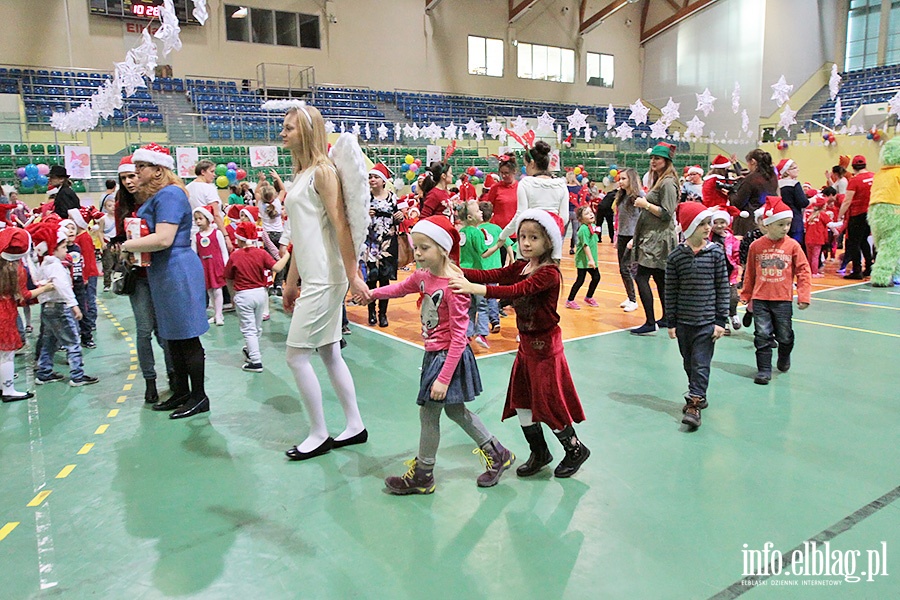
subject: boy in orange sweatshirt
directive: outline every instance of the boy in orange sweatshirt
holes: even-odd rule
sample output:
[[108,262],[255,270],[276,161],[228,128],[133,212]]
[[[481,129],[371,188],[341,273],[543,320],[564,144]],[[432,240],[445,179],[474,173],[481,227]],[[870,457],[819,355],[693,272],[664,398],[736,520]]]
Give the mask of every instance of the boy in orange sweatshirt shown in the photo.
[[756,350],[757,372],[753,383],[766,386],[772,378],[772,358],[773,338],[778,344],[777,369],[786,373],[790,367],[790,354],[794,345],[794,335],[791,321],[792,311],[793,285],[795,278],[797,283],[798,307],[801,311],[809,306],[811,289],[811,273],[808,261],[799,243],[787,236],[793,217],[791,209],[778,196],[768,196],[764,210],[763,222],[766,227],[766,235],[750,244],[741,299],[745,304],[752,299],[755,328],[754,343]]

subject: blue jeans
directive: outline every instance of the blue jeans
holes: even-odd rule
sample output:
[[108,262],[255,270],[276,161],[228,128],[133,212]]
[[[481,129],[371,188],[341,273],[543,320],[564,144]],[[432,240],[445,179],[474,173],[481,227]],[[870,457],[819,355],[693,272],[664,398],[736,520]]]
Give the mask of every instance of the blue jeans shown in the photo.
[[712,337],[714,330],[714,323],[698,326],[676,323],[676,335],[680,351],[683,358],[683,366],[688,378],[690,396],[705,398],[709,382],[710,366],[714,350],[714,341]]
[[773,340],[778,342],[779,356],[788,356],[792,350],[794,343],[794,334],[792,328],[792,301],[770,301],[754,299],[752,305],[755,328],[754,339],[758,371],[771,373],[771,363]]
[[88,322],[87,317],[88,292],[86,282],[73,285],[74,294],[83,317],[80,321],[77,321],[77,329],[82,340],[88,339],[92,337],[92,331]]
[[96,330],[97,312],[97,306],[96,302],[97,292],[97,276],[92,276],[85,281],[86,287],[86,306],[82,307],[83,317],[82,322],[87,322],[88,329],[89,333]]
[[135,319],[135,326],[137,339],[136,343],[138,360],[144,379],[156,380],[155,359],[152,344],[152,336],[155,332],[159,344],[163,350],[167,374],[175,373],[167,343],[159,337],[152,300],[149,287],[149,281],[145,278],[138,278],[136,284],[134,293],[129,297]]
[[488,315],[487,302],[484,296],[474,295],[470,295],[471,300],[469,310],[469,324],[467,330],[467,336],[470,337],[474,335],[487,336],[490,330]]
[[[488,319],[491,325],[496,325],[500,323],[499,304],[499,300],[496,298],[486,298]],[[487,284],[490,285],[498,285],[496,284]]]
[[66,307],[64,303],[54,303],[48,302],[41,306],[42,343],[39,351],[37,377],[44,379],[49,378],[53,371],[53,355],[60,346],[65,348],[70,369],[70,377],[74,380],[80,379],[84,376],[82,351],[79,336],[78,326],[72,310]]

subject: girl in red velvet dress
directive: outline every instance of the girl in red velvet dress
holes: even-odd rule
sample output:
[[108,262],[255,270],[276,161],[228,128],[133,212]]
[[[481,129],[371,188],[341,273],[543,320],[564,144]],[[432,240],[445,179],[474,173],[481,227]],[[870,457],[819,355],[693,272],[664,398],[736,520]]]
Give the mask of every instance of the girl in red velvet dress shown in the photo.
[[[562,247],[561,218],[543,209],[529,209],[521,212],[518,228],[519,251],[526,261],[518,261],[505,268],[484,271],[463,269],[464,277],[452,279],[449,286],[456,293],[477,294],[492,298],[513,299],[521,342],[513,366],[502,419],[517,415],[531,450],[529,460],[517,469],[517,475],[524,477],[533,475],[553,460],[542,432],[541,423],[548,424],[562,444],[566,455],[555,470],[555,477],[571,477],[589,456],[591,451],[576,437],[572,424],[584,421],[584,413],[564,355],[557,306],[561,284],[561,273],[558,266]],[[482,285],[488,283],[499,283],[495,286]]]

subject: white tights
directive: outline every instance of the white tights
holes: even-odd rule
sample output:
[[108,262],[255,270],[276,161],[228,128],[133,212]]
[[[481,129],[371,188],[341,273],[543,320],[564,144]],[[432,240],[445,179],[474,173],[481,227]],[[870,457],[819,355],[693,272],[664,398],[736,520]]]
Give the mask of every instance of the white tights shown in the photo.
[[[532,410],[528,409],[520,409],[516,409],[517,416],[519,419],[521,427],[527,427],[533,424],[533,415]],[[555,433],[558,433],[563,430],[551,430]]]
[[[308,436],[297,448],[302,452],[310,452],[322,444],[329,436],[324,416],[321,386],[309,359],[315,350],[287,347],[286,361],[293,374],[310,420],[310,430]],[[339,342],[335,342],[318,348],[318,353],[326,368],[332,385],[344,411],[347,428],[334,439],[343,440],[357,434],[365,428],[358,410],[354,383],[350,372],[340,352]]]
[[13,397],[26,395],[15,390],[14,385],[14,352],[10,351],[0,352],[0,382],[2,382],[2,391],[4,396]]
[[222,288],[207,289],[209,297],[212,302],[214,310],[214,318],[216,323],[219,323],[223,321],[223,292]]

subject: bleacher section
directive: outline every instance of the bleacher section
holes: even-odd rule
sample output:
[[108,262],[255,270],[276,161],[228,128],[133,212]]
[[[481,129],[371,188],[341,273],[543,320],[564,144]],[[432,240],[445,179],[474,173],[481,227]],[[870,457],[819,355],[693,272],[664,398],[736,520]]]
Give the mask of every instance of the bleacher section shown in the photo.
[[[876,67],[843,73],[841,84],[838,96],[841,100],[842,110],[842,118],[844,122],[863,104],[886,102],[900,90],[900,64],[890,66]],[[829,125],[833,123],[835,100],[827,100],[815,113],[813,117],[816,121]]]
[[[13,68],[0,68],[0,93],[22,94],[28,124],[49,124],[51,113],[67,111],[78,106],[91,97],[95,91],[111,77],[111,73],[41,70]],[[133,96],[124,98],[124,107],[116,110],[111,118],[101,120],[101,127],[123,128],[125,120],[140,120],[141,128],[162,129],[164,125],[162,115],[147,90],[140,89]]]

